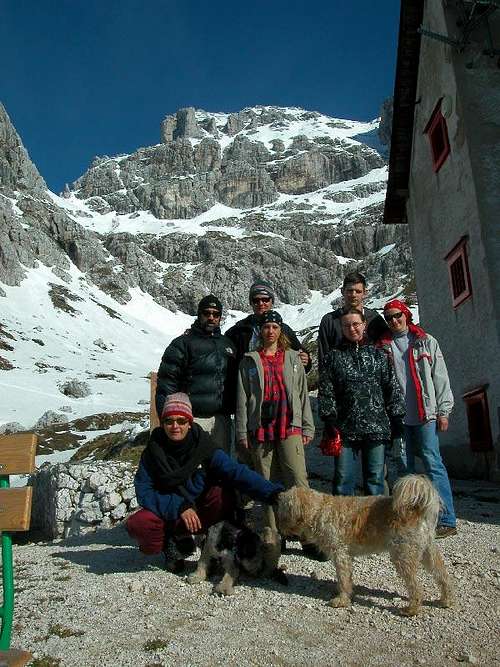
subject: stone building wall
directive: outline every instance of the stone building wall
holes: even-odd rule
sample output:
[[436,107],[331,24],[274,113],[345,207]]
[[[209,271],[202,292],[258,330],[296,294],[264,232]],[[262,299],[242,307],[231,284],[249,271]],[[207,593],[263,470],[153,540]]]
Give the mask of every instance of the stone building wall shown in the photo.
[[[462,54],[448,44],[423,36],[422,40],[414,128],[411,173],[407,210],[416,270],[416,283],[422,325],[438,339],[445,357],[455,397],[455,407],[451,417],[449,431],[441,437],[443,453],[452,472],[459,476],[492,472],[497,466],[496,455],[474,454],[470,448],[464,394],[483,385],[488,385],[487,391],[493,440],[499,442],[500,374],[499,333],[500,283],[494,276],[498,275],[500,258],[498,212],[489,204],[500,192],[498,160],[493,172],[491,158],[498,152],[500,144],[499,112],[494,121],[492,114],[478,111],[489,107],[494,88],[500,90],[500,69],[493,70],[488,58],[479,59],[472,68],[466,65],[478,49],[467,50]],[[466,234],[473,297],[453,309],[446,256]],[[439,99],[445,96],[447,104],[446,120],[451,151],[440,170],[434,174],[429,139],[423,132]],[[424,27],[435,32],[456,36],[457,29],[451,8],[443,8],[443,3],[426,2]],[[500,42],[500,31],[496,22],[495,31]],[[492,233],[495,226],[497,233],[495,242]]]

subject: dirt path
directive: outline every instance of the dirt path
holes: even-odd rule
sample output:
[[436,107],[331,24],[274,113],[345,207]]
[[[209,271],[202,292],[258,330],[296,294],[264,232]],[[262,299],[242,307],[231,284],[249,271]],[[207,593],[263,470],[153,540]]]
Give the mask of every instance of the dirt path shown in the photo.
[[500,665],[499,633],[500,609],[500,508],[498,487],[464,483],[455,485],[459,535],[440,542],[456,586],[457,606],[447,611],[434,605],[437,593],[428,577],[422,572],[428,601],[420,617],[407,620],[398,613],[404,604],[404,591],[386,555],[356,560],[354,578],[357,590],[351,610],[334,610],[326,604],[332,593],[333,565],[304,559],[297,543],[282,557],[290,575],[288,587],[268,581],[243,580],[234,597],[222,599],[211,595],[212,582],[190,587],[184,578],[164,572],[160,558],[145,558],[134,548],[122,527],[99,532],[76,541],[17,545],[15,549],[17,592],[13,646],[33,651],[37,667],[150,666],[270,665],[289,666],[310,665],[369,666],[452,665],[461,664]]

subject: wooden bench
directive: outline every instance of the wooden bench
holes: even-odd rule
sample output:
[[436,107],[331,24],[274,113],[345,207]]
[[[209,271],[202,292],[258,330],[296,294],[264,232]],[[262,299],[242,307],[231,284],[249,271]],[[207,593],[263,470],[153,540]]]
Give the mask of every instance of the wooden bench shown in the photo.
[[10,649],[6,651],[0,651],[0,667],[23,667],[33,658],[32,654],[26,651],[14,649]]
[[150,433],[155,428],[159,426],[160,422],[157,414],[155,398],[157,382],[157,372],[151,372],[150,377]]
[[30,525],[32,494],[32,487],[11,488],[9,476],[15,474],[28,474],[34,472],[37,436],[33,434],[22,433],[5,436],[0,436],[0,525],[2,552],[3,605],[0,610],[1,622],[0,645],[0,664],[5,664],[11,667],[24,665],[33,657],[28,652],[10,649],[14,604],[14,580],[11,532],[24,531],[28,530]]

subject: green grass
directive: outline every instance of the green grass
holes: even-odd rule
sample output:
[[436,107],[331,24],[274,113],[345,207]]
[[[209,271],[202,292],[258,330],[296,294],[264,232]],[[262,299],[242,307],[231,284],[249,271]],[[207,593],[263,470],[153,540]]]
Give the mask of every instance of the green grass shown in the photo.
[[168,645],[168,641],[163,640],[159,639],[151,639],[153,640],[148,640],[144,645],[144,650],[149,651],[154,651],[166,648]]
[[48,633],[48,637],[52,635],[57,636],[61,638],[66,638],[74,636],[82,636],[85,632],[81,630],[74,630],[66,627],[59,624],[54,624],[49,626]]
[[61,663],[60,659],[45,655],[39,658],[35,658],[30,662],[31,667],[59,667]]

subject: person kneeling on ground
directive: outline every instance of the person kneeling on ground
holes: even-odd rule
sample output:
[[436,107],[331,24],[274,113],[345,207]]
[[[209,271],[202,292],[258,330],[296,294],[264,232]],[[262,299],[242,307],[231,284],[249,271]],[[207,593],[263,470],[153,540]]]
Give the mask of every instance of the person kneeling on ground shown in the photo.
[[126,525],[129,535],[138,542],[140,550],[146,554],[155,554],[164,551],[167,571],[180,573],[184,567],[184,558],[194,552],[195,546],[193,535],[206,532],[210,526],[222,520],[234,519],[236,505],[235,490],[241,491],[253,498],[271,504],[284,488],[281,484],[272,483],[242,464],[238,464],[225,453],[200,426],[194,423],[191,402],[186,394],[179,392],[167,397],[161,415],[161,426],[153,430],[147,446],[144,451],[134,480],[137,499],[141,508],[128,519]]

